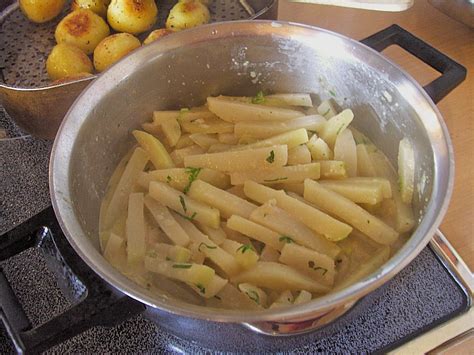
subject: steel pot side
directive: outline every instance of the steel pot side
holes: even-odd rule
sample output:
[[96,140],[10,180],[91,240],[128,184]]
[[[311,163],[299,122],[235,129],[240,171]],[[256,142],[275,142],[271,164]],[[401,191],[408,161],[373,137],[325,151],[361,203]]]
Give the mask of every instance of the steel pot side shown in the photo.
[[[53,207],[68,241],[85,262],[105,280],[119,290],[167,316],[174,315],[208,321],[247,324],[251,329],[272,334],[272,325],[312,320],[335,309],[348,308],[356,301],[390,279],[405,266],[424,248],[440,223],[451,195],[454,170],[452,147],[446,127],[437,108],[423,90],[409,75],[375,51],[351,39],[319,28],[282,22],[258,21],[243,21],[204,26],[165,38],[130,55],[105,72],[80,95],[65,117],[54,143],[50,166],[50,185]],[[98,251],[98,220],[100,201],[104,194],[108,179],[120,158],[133,144],[129,132],[151,118],[152,110],[169,109],[202,104],[207,96],[219,94],[238,95],[254,95],[260,88],[272,92],[309,92],[321,95],[315,99],[334,98],[341,108],[351,107],[355,114],[354,125],[368,136],[389,158],[395,166],[399,140],[406,135],[415,146],[417,167],[414,207],[419,224],[408,242],[379,270],[358,283],[336,293],[327,295],[300,306],[259,312],[210,309],[154,294],[132,282],[113,268]]]

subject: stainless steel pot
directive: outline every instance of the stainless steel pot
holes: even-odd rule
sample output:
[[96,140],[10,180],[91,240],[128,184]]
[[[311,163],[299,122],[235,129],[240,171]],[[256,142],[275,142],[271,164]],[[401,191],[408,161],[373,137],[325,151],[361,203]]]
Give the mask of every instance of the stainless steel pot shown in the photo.
[[[103,279],[118,290],[145,304],[148,316],[180,335],[201,341],[207,340],[224,347],[226,343],[247,340],[251,329],[258,333],[274,335],[292,335],[316,329],[342,315],[358,300],[390,279],[413,259],[430,240],[445,213],[452,190],[454,167],[451,142],[441,115],[427,93],[407,74],[374,50],[356,41],[318,28],[281,22],[245,21],[204,26],[165,38],[128,56],[99,77],[81,94],[64,119],[54,143],[50,168],[50,185],[53,207],[68,241],[84,261]],[[151,118],[152,110],[169,109],[202,104],[208,95],[252,95],[260,89],[273,92],[311,92],[323,99],[333,95],[340,106],[352,108],[355,114],[354,125],[368,136],[395,164],[399,139],[407,136],[414,145],[416,154],[416,187],[414,204],[418,225],[405,246],[376,272],[350,287],[300,306],[258,312],[209,309],[153,293],[135,284],[109,265],[98,250],[98,219],[100,202],[110,175],[120,158],[133,144],[130,131]],[[398,27],[392,27],[364,41],[379,50],[395,42],[431,64],[445,74],[425,88],[437,101],[464,79],[465,70],[459,65]]]

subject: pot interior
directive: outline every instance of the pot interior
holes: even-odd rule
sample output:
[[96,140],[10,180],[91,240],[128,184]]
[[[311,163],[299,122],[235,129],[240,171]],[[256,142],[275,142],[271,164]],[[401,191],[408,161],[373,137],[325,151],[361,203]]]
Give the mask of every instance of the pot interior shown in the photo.
[[[98,268],[102,276],[114,271],[94,249],[98,250],[98,219],[100,206],[109,178],[120,159],[135,143],[130,132],[151,119],[153,110],[175,109],[203,104],[208,95],[254,95],[260,90],[267,93],[308,92],[313,94],[313,101],[317,103],[331,97],[341,109],[351,108],[355,115],[353,125],[371,139],[387,156],[396,167],[399,140],[406,136],[413,143],[416,154],[414,209],[417,218],[426,222],[426,226],[419,225],[405,248],[399,252],[401,258],[413,258],[413,250],[417,248],[437,219],[441,208],[432,195],[436,180],[440,181],[440,195],[445,196],[448,190],[448,178],[438,176],[440,161],[449,172],[449,151],[442,124],[434,106],[414,83],[396,67],[373,51],[358,43],[324,30],[275,22],[240,22],[202,27],[170,36],[143,48],[124,59],[93,82],[77,101],[68,114],[57,138],[52,173],[52,198],[60,201],[63,194],[70,202],[59,201],[56,210],[73,245],[88,262]],[[161,305],[176,302],[157,295],[147,295],[147,302]],[[136,286],[135,298],[145,295],[147,291]],[[389,263],[399,264],[401,260],[394,257]],[[379,273],[386,274],[394,265]]]

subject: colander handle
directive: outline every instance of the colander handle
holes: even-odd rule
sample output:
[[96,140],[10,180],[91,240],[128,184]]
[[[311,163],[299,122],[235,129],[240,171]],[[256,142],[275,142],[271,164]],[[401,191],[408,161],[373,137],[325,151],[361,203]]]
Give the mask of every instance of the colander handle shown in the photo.
[[0,317],[18,353],[39,353],[80,333],[94,326],[112,326],[143,312],[145,308],[143,304],[113,290],[92,271],[80,258],[69,245],[58,224],[53,209],[49,207],[27,221],[0,236],[0,261],[6,260],[30,248],[37,247],[42,251],[49,268],[53,268],[58,277],[58,282],[63,281],[69,282],[72,289],[65,292],[75,295],[71,298],[77,301],[68,309],[37,327],[33,327],[7,279],[0,267]]
[[439,102],[463,81],[466,77],[466,68],[447,56],[425,42],[399,26],[395,24],[360,41],[360,42],[380,52],[391,45],[398,45],[442,74],[441,76],[423,87],[427,93],[435,103]]

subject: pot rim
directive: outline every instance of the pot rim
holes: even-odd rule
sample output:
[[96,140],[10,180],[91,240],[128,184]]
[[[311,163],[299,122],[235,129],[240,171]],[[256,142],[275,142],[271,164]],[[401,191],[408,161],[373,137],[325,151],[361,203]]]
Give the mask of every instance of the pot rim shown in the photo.
[[[174,34],[134,52],[115,64],[90,84],[79,96],[66,114],[58,132],[52,148],[49,173],[50,193],[53,207],[59,223],[70,244],[88,266],[110,285],[127,295],[153,308],[173,314],[187,317],[220,322],[241,323],[273,321],[302,321],[310,319],[316,314],[361,298],[393,277],[421,252],[434,234],[447,210],[454,184],[454,165],[452,145],[446,125],[438,109],[424,90],[409,74],[378,52],[355,40],[334,32],[312,26],[283,21],[245,20],[204,25],[193,29]],[[235,36],[255,35],[255,28],[265,35],[276,30],[281,37],[291,30],[302,34],[316,32],[335,37],[361,49],[371,56],[398,72],[403,80],[403,96],[416,112],[426,131],[434,152],[433,190],[423,218],[410,238],[398,252],[378,270],[360,281],[333,294],[325,295],[305,304],[287,308],[258,311],[242,311],[215,309],[192,305],[179,301],[169,301],[136,284],[111,266],[88,240],[74,211],[70,190],[69,159],[74,149],[74,142],[87,115],[83,111],[85,103],[90,104],[95,102],[93,93],[95,89],[105,90],[112,87],[128,76],[139,66],[140,58],[148,58],[177,48],[187,43],[197,43],[209,38],[222,38],[230,35]]]

